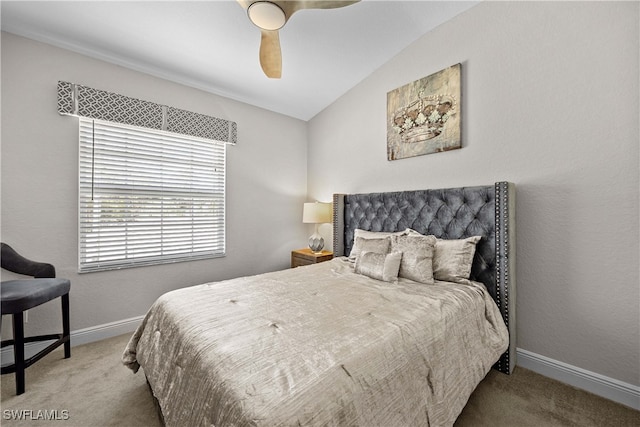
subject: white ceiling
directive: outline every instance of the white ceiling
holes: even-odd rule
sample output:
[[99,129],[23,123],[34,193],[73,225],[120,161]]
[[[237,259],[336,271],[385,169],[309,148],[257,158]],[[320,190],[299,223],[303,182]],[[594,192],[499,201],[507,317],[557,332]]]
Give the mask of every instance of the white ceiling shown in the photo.
[[1,29],[5,31],[75,51],[93,57],[300,119],[310,119],[371,73],[425,33],[473,6],[480,1],[389,1],[365,0],[347,7],[330,10],[303,10],[296,13],[280,32],[283,61],[282,79],[268,79],[261,70],[258,57],[261,31],[249,21],[244,9],[235,1],[1,1]]

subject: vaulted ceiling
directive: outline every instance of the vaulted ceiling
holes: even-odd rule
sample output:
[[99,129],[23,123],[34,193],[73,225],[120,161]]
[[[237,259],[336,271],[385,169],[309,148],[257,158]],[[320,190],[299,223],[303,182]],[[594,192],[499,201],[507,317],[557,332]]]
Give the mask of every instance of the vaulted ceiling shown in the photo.
[[437,26],[476,5],[479,1],[389,1],[367,0],[342,8],[327,10],[302,10],[296,13],[280,31],[283,70],[281,79],[270,79],[265,76],[259,63],[260,30],[249,21],[246,11],[235,1],[5,1],[1,2],[1,30],[64,48],[136,70],[304,120],[310,119],[414,41]]

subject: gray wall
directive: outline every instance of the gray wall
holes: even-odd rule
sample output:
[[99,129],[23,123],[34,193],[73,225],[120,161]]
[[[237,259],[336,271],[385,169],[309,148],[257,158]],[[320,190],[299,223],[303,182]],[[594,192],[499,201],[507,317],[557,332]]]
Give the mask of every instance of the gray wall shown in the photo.
[[[639,105],[639,3],[598,2],[484,2],[422,37],[309,122],[309,152],[308,169],[309,197],[323,199],[335,192],[360,192],[489,184],[501,180],[514,181],[517,189],[518,256],[517,347],[634,385],[640,385],[639,292]],[[463,149],[390,162],[386,160],[386,93],[396,88],[457,63],[462,63]]]
[[[1,225],[2,239],[30,257],[55,264],[59,277],[71,278],[71,330],[78,330],[143,315],[155,299],[164,292],[189,285],[289,267],[291,249],[306,246],[307,227],[302,222],[302,205],[306,198],[306,126],[305,122],[166,81],[7,33],[2,33],[2,94]],[[227,257],[216,259],[78,275],[77,270],[78,125],[76,118],[58,115],[56,108],[57,80],[69,81],[129,96],[235,121],[238,125],[238,144],[227,149]],[[28,332],[54,332],[60,317],[58,304],[48,304],[29,311]],[[2,328],[6,334],[11,325],[7,320]],[[3,271],[3,279],[11,276]]]

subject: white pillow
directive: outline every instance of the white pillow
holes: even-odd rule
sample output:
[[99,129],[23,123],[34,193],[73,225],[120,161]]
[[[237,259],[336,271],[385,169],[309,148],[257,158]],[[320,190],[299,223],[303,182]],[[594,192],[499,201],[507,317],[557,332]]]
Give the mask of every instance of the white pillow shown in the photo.
[[481,240],[481,236],[474,236],[469,238],[452,240],[442,239],[437,239],[435,246],[433,261],[433,272],[435,280],[449,281],[454,282],[460,279],[469,279],[470,274],[477,243]]
[[356,259],[355,268],[355,272],[375,279],[387,282],[391,282],[397,279],[402,257],[402,253],[398,252],[394,252],[387,254],[366,251],[362,251]]
[[366,238],[357,236],[354,240],[354,244],[351,251],[349,256],[349,260],[353,262],[357,260],[357,258],[362,251],[367,251],[385,254],[389,252],[391,243],[390,237],[376,238]]

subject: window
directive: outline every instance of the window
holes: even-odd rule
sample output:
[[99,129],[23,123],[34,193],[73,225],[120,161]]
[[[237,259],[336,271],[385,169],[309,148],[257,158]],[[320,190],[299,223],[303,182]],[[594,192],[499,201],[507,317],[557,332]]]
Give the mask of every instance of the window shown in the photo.
[[79,272],[88,272],[224,256],[225,251],[225,179],[226,143],[188,136],[88,119],[80,117],[79,122]]

